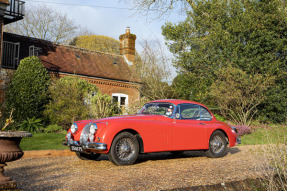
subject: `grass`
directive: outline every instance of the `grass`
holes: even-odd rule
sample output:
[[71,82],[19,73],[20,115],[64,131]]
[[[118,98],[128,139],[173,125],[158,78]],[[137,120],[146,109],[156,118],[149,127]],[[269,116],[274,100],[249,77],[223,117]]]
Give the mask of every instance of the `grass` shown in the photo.
[[287,128],[286,124],[285,126],[281,125],[283,126],[279,126],[267,128],[258,128],[254,130],[256,131],[250,134],[246,135],[245,135],[241,137],[241,145],[249,145],[268,144],[287,143],[286,137],[287,133]]
[[20,144],[21,149],[25,151],[26,150],[50,150],[63,149],[67,149],[69,148],[62,145],[62,140],[66,139],[65,138],[66,133],[33,133],[33,137],[31,137],[23,138]]

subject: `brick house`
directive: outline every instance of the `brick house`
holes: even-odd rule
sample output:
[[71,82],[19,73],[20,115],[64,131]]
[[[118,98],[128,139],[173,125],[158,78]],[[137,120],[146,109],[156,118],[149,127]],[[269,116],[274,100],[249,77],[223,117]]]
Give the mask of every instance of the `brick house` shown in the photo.
[[118,103],[120,105],[125,106],[139,99],[140,95],[139,89],[141,85],[139,79],[133,71],[133,67],[135,58],[135,45],[136,35],[130,34],[130,29],[126,29],[126,33],[120,36],[120,53],[119,55],[94,51],[71,46],[55,44],[48,41],[24,36],[2,32],[3,44],[0,80],[0,103],[4,100],[5,91],[15,70],[17,69],[20,60],[29,56],[38,56],[40,59],[43,65],[53,77],[61,77],[71,75],[76,75],[96,85],[100,91],[113,97],[113,101]]
[[100,91],[113,97],[113,101],[125,106],[139,99],[140,95],[139,89],[141,85],[139,80],[133,71],[133,67],[135,58],[135,45],[136,35],[131,34],[130,29],[126,29],[126,33],[120,36],[120,55],[106,53],[88,50],[70,46],[55,44],[51,42],[43,40],[14,34],[8,33],[3,33],[3,25],[11,23],[23,19],[24,13],[24,2],[19,0],[0,0],[0,27],[1,31],[0,46],[0,104],[5,100],[5,91],[14,73],[18,66],[21,59],[30,56],[38,56],[42,62],[42,63],[52,76],[57,77],[61,77],[69,75],[77,75],[86,80],[96,85]]
[[4,32],[3,37],[3,47],[2,68],[14,70],[18,65],[20,60],[28,56],[38,56],[49,73],[55,77],[61,77],[71,75],[76,75],[96,85],[102,93],[112,96],[114,101],[118,102],[121,105],[129,106],[127,105],[139,99],[140,94],[139,90],[140,86],[140,82],[133,71],[133,68],[135,56],[135,42],[136,36],[130,33],[130,29],[127,29],[125,34],[120,36],[121,43],[120,46],[120,55],[93,51],[72,46],[55,44],[48,41],[38,39]]

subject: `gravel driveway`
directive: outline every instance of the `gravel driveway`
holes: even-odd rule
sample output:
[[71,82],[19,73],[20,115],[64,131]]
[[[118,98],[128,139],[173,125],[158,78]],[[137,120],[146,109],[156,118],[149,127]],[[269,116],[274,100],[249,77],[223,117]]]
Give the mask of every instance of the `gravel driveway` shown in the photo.
[[202,185],[219,183],[240,180],[257,177],[255,170],[255,164],[261,161],[255,161],[252,152],[256,150],[256,146],[241,146],[237,147],[229,148],[228,153],[224,158],[212,159],[204,157],[202,152],[196,151],[185,152],[184,155],[174,156],[168,153],[156,153],[144,155],[140,155],[138,162],[134,165],[130,166],[116,166],[109,162],[106,156],[102,156],[96,161],[87,161],[81,160],[74,156],[49,157],[27,158],[22,159],[9,163],[4,173],[17,181],[19,187],[24,191],[29,190],[162,190]]

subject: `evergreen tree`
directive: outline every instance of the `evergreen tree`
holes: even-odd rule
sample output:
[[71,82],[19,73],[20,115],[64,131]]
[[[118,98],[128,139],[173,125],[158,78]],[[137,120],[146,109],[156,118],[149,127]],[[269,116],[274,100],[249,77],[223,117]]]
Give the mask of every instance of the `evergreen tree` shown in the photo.
[[43,112],[45,104],[47,104],[49,98],[47,94],[48,87],[50,83],[50,77],[47,71],[43,66],[39,58],[35,57],[27,57],[20,61],[20,64],[13,77],[11,83],[8,88],[6,96],[7,105],[10,109],[14,108],[15,110],[13,114],[15,119],[18,121],[24,120],[28,118],[33,118],[33,117],[37,118],[42,117]]
[[176,55],[175,64],[182,74],[190,77],[182,82],[189,83],[190,91],[195,93],[191,99],[198,101],[212,101],[209,97],[209,89],[213,82],[218,78],[217,71],[228,66],[238,68],[251,75],[259,74],[276,78],[275,83],[265,92],[267,99],[260,105],[261,110],[260,115],[278,122],[282,122],[286,120],[287,110],[287,92],[286,81],[287,71],[286,67],[287,39],[287,14],[286,9],[287,5],[282,0],[244,0],[240,1],[234,0],[196,0],[191,3],[192,10],[185,21],[177,24],[167,23],[162,27],[164,36],[166,37],[170,51]]

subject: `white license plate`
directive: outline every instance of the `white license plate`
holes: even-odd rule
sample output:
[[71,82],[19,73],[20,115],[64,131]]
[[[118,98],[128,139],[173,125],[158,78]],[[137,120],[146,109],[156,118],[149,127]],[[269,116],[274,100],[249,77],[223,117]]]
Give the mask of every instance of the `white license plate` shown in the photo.
[[72,151],[79,152],[83,152],[84,151],[82,147],[80,146],[70,146],[70,150]]

